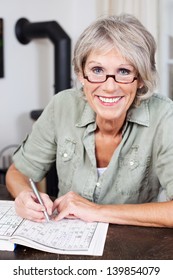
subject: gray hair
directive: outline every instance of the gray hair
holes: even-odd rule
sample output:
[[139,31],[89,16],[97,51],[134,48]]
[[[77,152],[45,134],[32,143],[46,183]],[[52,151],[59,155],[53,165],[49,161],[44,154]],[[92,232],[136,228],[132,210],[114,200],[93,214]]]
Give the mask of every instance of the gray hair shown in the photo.
[[73,57],[74,70],[76,74],[82,73],[86,62],[87,58],[92,51],[97,50],[101,50],[108,51],[114,48],[120,52],[122,56],[130,62],[134,66],[138,73],[140,81],[142,81],[144,85],[142,88],[137,90],[136,99],[137,103],[141,100],[149,98],[153,93],[153,91],[156,85],[157,77],[157,73],[155,65],[155,61],[156,43],[153,36],[151,34],[141,23],[140,21],[133,16],[128,14],[123,14],[119,16],[109,16],[99,19],[94,22],[87,28],[84,31],[79,38],[76,44],[74,51],[74,59]]

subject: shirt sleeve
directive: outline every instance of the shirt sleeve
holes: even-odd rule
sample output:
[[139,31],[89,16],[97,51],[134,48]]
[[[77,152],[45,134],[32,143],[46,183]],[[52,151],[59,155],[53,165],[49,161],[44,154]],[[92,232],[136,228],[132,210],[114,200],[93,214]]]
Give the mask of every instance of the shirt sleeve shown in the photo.
[[44,110],[39,118],[33,125],[32,131],[30,135],[26,137],[22,144],[15,152],[13,158],[14,163],[17,169],[27,176],[32,178],[33,180],[37,182],[43,179],[50,168],[56,159],[56,150],[57,142],[55,134],[54,117],[54,96],[50,102]]
[[157,175],[159,180],[162,187],[165,191],[167,200],[172,200],[173,198],[173,107],[171,106],[170,110],[167,110],[162,118],[161,122],[158,126],[157,132],[154,139],[154,144],[156,167]]

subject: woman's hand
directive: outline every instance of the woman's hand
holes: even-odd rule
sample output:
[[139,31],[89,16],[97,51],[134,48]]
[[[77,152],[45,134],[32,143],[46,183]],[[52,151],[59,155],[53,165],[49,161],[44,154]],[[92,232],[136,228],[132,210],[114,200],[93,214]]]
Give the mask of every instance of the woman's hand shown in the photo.
[[22,217],[37,222],[43,222],[45,221],[45,217],[43,211],[45,210],[45,208],[49,215],[52,215],[53,202],[51,200],[48,195],[44,193],[40,193],[40,195],[43,201],[44,205],[43,207],[40,203],[39,204],[35,195],[32,191],[28,190],[25,190],[21,192],[20,193],[16,198],[15,201],[15,209],[17,214]]
[[87,200],[76,193],[75,193],[71,191],[66,194],[58,198],[54,201],[53,208],[53,212],[56,208],[58,212],[58,214],[55,218],[56,221],[60,220],[64,218],[79,218],[85,221],[90,222],[97,221],[99,216],[98,213],[100,206],[94,203]]

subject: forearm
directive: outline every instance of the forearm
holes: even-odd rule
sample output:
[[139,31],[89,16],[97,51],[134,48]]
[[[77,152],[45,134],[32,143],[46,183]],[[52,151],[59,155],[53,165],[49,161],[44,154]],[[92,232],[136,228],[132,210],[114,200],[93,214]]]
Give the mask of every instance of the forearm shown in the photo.
[[56,199],[54,203],[54,209],[56,208],[59,214],[58,215],[57,220],[67,217],[66,218],[74,217],[79,218],[85,221],[94,222],[103,222],[115,224],[128,225],[142,226],[155,227],[173,227],[173,201],[163,202],[148,203],[138,204],[126,204],[108,205],[104,205],[98,204],[91,202],[86,199],[75,193],[70,191],[70,192]]
[[15,168],[14,164],[12,164],[9,168],[6,175],[6,186],[8,190],[15,199],[21,191],[27,190],[31,190],[28,179],[29,178],[25,176]]
[[112,205],[100,205],[99,209],[97,212],[97,220],[102,222],[106,222],[116,224],[133,225],[140,226],[169,227],[173,227],[173,201],[168,202],[137,204]]

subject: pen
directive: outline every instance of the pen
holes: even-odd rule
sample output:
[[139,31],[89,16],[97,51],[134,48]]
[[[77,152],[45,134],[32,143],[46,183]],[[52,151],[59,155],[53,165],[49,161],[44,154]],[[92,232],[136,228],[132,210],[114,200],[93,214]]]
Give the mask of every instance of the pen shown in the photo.
[[[40,204],[44,206],[44,204],[40,195],[35,184],[31,178],[29,179],[30,183],[30,184],[34,193],[36,196]],[[44,210],[44,214],[47,221],[51,221],[50,220],[49,216],[46,210]]]

